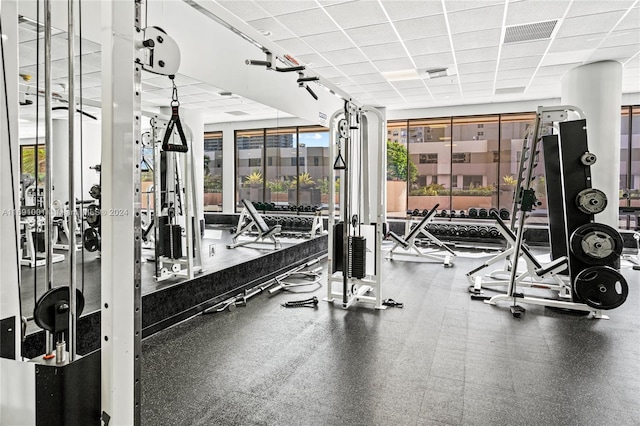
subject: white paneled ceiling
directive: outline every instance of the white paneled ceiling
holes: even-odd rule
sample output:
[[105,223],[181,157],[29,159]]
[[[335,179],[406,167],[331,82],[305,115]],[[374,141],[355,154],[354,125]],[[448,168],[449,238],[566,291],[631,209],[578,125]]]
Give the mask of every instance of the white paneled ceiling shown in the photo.
[[[294,36],[279,40],[272,35],[271,40],[302,63],[309,63],[314,72],[336,84],[355,98],[396,109],[450,105],[453,98],[460,104],[560,97],[560,78],[570,69],[583,64],[604,60],[615,60],[623,63],[623,93],[640,93],[640,0],[420,0],[292,1],[234,0],[216,2],[257,30],[270,30],[260,24],[278,22]],[[503,43],[505,31],[509,27],[558,20],[548,38],[512,43]],[[428,79],[426,69],[448,68],[447,77]],[[407,80],[408,73],[413,73],[413,79]],[[402,74],[402,81],[395,81]]]
[[[552,98],[560,97],[560,81],[564,73],[579,65],[602,60],[615,60],[623,63],[623,93],[640,93],[640,0],[338,0],[211,0],[260,32],[284,51],[357,100],[394,109]],[[208,122],[284,117],[283,113],[237,96],[220,96],[224,89],[207,85],[183,75],[177,75],[182,108],[202,110]],[[83,97],[97,106],[101,98],[100,45],[84,41],[82,47],[82,75]],[[21,81],[21,88],[35,98],[37,52],[35,23],[23,20],[20,24],[20,73],[31,76],[31,81]],[[144,73],[143,82],[143,108],[156,108],[170,104],[171,84],[168,79]],[[66,89],[66,33],[54,29],[52,62],[55,91],[63,97]],[[513,33],[513,27],[557,20],[549,38],[504,44],[505,33]],[[431,79],[425,71],[446,67],[446,76]],[[21,108],[21,118],[31,118],[36,115],[34,105]],[[239,110],[248,112],[247,117],[229,114]],[[41,65],[39,80],[42,88],[44,70]],[[43,49],[41,44],[39,53],[42,63]]]

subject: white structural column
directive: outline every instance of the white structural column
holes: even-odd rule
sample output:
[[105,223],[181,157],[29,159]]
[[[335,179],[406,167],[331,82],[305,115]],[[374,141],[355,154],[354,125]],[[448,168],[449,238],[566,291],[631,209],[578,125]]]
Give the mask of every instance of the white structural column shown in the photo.
[[143,3],[138,1],[102,2],[102,205],[101,334],[101,352],[102,372],[101,376],[103,417],[110,416],[109,425],[140,425],[140,353],[141,331],[140,252],[140,177],[139,168],[141,143],[140,124],[140,82],[141,66],[135,63],[140,52],[136,47],[142,40],[142,33],[135,30],[141,24]]
[[[19,164],[18,109],[18,49],[17,2],[3,0],[0,5],[2,38],[0,69],[0,239],[0,286],[0,320],[13,317],[15,321],[13,346],[15,350],[15,358],[20,359],[20,331],[19,279],[20,269],[18,255],[17,215],[14,209],[18,206]],[[0,378],[0,392],[4,395],[5,388],[8,384]],[[0,351],[9,343],[2,341],[0,345]]]
[[192,143],[191,148],[193,152],[195,179],[194,186],[196,190],[196,198],[194,201],[199,217],[196,219],[204,219],[204,130],[204,117],[202,111],[181,109],[181,121],[188,126],[192,133]]
[[587,124],[587,134],[589,150],[597,156],[597,162],[591,167],[592,175],[592,187],[599,189],[606,194],[608,201],[606,209],[595,217],[597,221],[618,228],[618,211],[620,160],[620,136],[622,85],[622,64],[615,61],[603,61],[580,66],[573,69],[563,76],[561,83],[561,105],[573,105],[582,109],[585,115]]

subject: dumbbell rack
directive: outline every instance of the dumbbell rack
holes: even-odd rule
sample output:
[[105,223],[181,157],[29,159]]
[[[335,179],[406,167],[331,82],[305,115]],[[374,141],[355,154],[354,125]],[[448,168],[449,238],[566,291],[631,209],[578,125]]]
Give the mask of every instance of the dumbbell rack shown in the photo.
[[[319,210],[312,216],[295,212],[288,214],[286,211],[274,213],[271,209],[266,211],[259,211],[268,226],[281,225],[282,230],[278,235],[283,237],[304,238],[312,238],[316,236],[325,235],[327,232],[324,226],[325,215],[324,217]],[[248,232],[247,235],[254,235],[256,232]],[[235,227],[230,231],[235,232]]]

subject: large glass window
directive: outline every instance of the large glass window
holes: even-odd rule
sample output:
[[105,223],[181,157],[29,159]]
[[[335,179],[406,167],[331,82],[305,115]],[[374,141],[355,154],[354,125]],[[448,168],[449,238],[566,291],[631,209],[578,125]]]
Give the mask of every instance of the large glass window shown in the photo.
[[297,133],[295,128],[266,129],[266,155],[267,159],[266,176],[267,180],[266,185],[267,190],[265,198],[265,202],[269,202],[286,205],[290,203],[295,204],[295,189],[292,198],[290,193],[292,186],[296,179],[297,173]]
[[239,203],[244,197],[256,202],[273,203],[277,205],[320,206],[327,203],[328,185],[332,162],[328,159],[329,141],[329,134],[326,128],[319,126],[245,130],[236,132],[236,162],[237,190],[236,197]]
[[407,209],[407,189],[408,185],[407,178],[408,161],[409,161],[407,146],[407,121],[400,121],[396,122],[388,122],[387,129],[387,181],[386,185],[387,197],[387,213],[398,216],[404,215]]
[[204,136],[204,209],[207,211],[222,211],[222,185],[223,177],[222,172],[223,152],[222,148],[223,138],[222,132],[207,132]]
[[404,177],[408,182],[409,193],[407,206],[408,210],[419,210],[430,209],[439,204],[438,210],[450,209],[451,171],[452,158],[451,153],[451,118],[440,119],[410,120],[408,128],[408,161],[405,167]]
[[[497,179],[498,199],[497,207],[501,208],[505,208],[511,211],[513,203],[513,199],[518,176],[520,157],[522,150],[525,133],[528,127],[533,126],[535,119],[535,114],[531,113],[523,114],[509,114],[501,116],[500,123],[499,166],[499,170]],[[536,183],[536,192],[539,197],[545,194],[545,183],[543,177],[539,177]]]
[[[634,207],[640,207],[640,106],[634,106],[632,110],[631,125],[631,136],[630,140],[631,148],[631,153],[630,158],[631,166],[628,171],[629,177],[629,187],[631,190],[630,205]],[[639,227],[637,223],[635,227]]]
[[258,129],[256,130],[248,130],[236,131],[235,135],[236,149],[236,201],[237,205],[241,205],[241,200],[246,199],[256,202],[263,202],[265,189],[264,172],[263,164],[265,133],[264,129]]
[[21,193],[20,200],[21,204],[33,205],[36,200],[32,197],[36,194],[35,187],[43,187],[46,173],[45,149],[43,145],[39,145],[36,156],[36,145],[22,145],[20,148],[20,187]]
[[479,117],[462,117],[453,119],[452,137],[450,144],[452,163],[451,167],[452,175],[456,175],[456,182],[452,182],[452,209],[458,211],[462,210],[466,211],[470,208],[484,208],[488,209],[497,205],[497,181],[498,165],[493,162],[493,153],[499,151],[499,116],[481,116]]

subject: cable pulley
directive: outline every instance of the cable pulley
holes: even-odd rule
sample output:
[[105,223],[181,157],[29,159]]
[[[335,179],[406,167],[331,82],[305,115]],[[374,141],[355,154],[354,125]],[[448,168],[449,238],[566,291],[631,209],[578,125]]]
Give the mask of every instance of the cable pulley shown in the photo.
[[[162,144],[162,150],[169,152],[177,152],[184,153],[188,152],[188,146],[185,135],[179,115],[179,107],[180,103],[178,99],[178,93],[173,76],[171,78],[173,86],[171,105],[172,113],[171,117],[167,125]],[[174,130],[174,126],[177,130],[180,138],[181,144],[173,144],[169,143],[169,139],[172,137]]]

